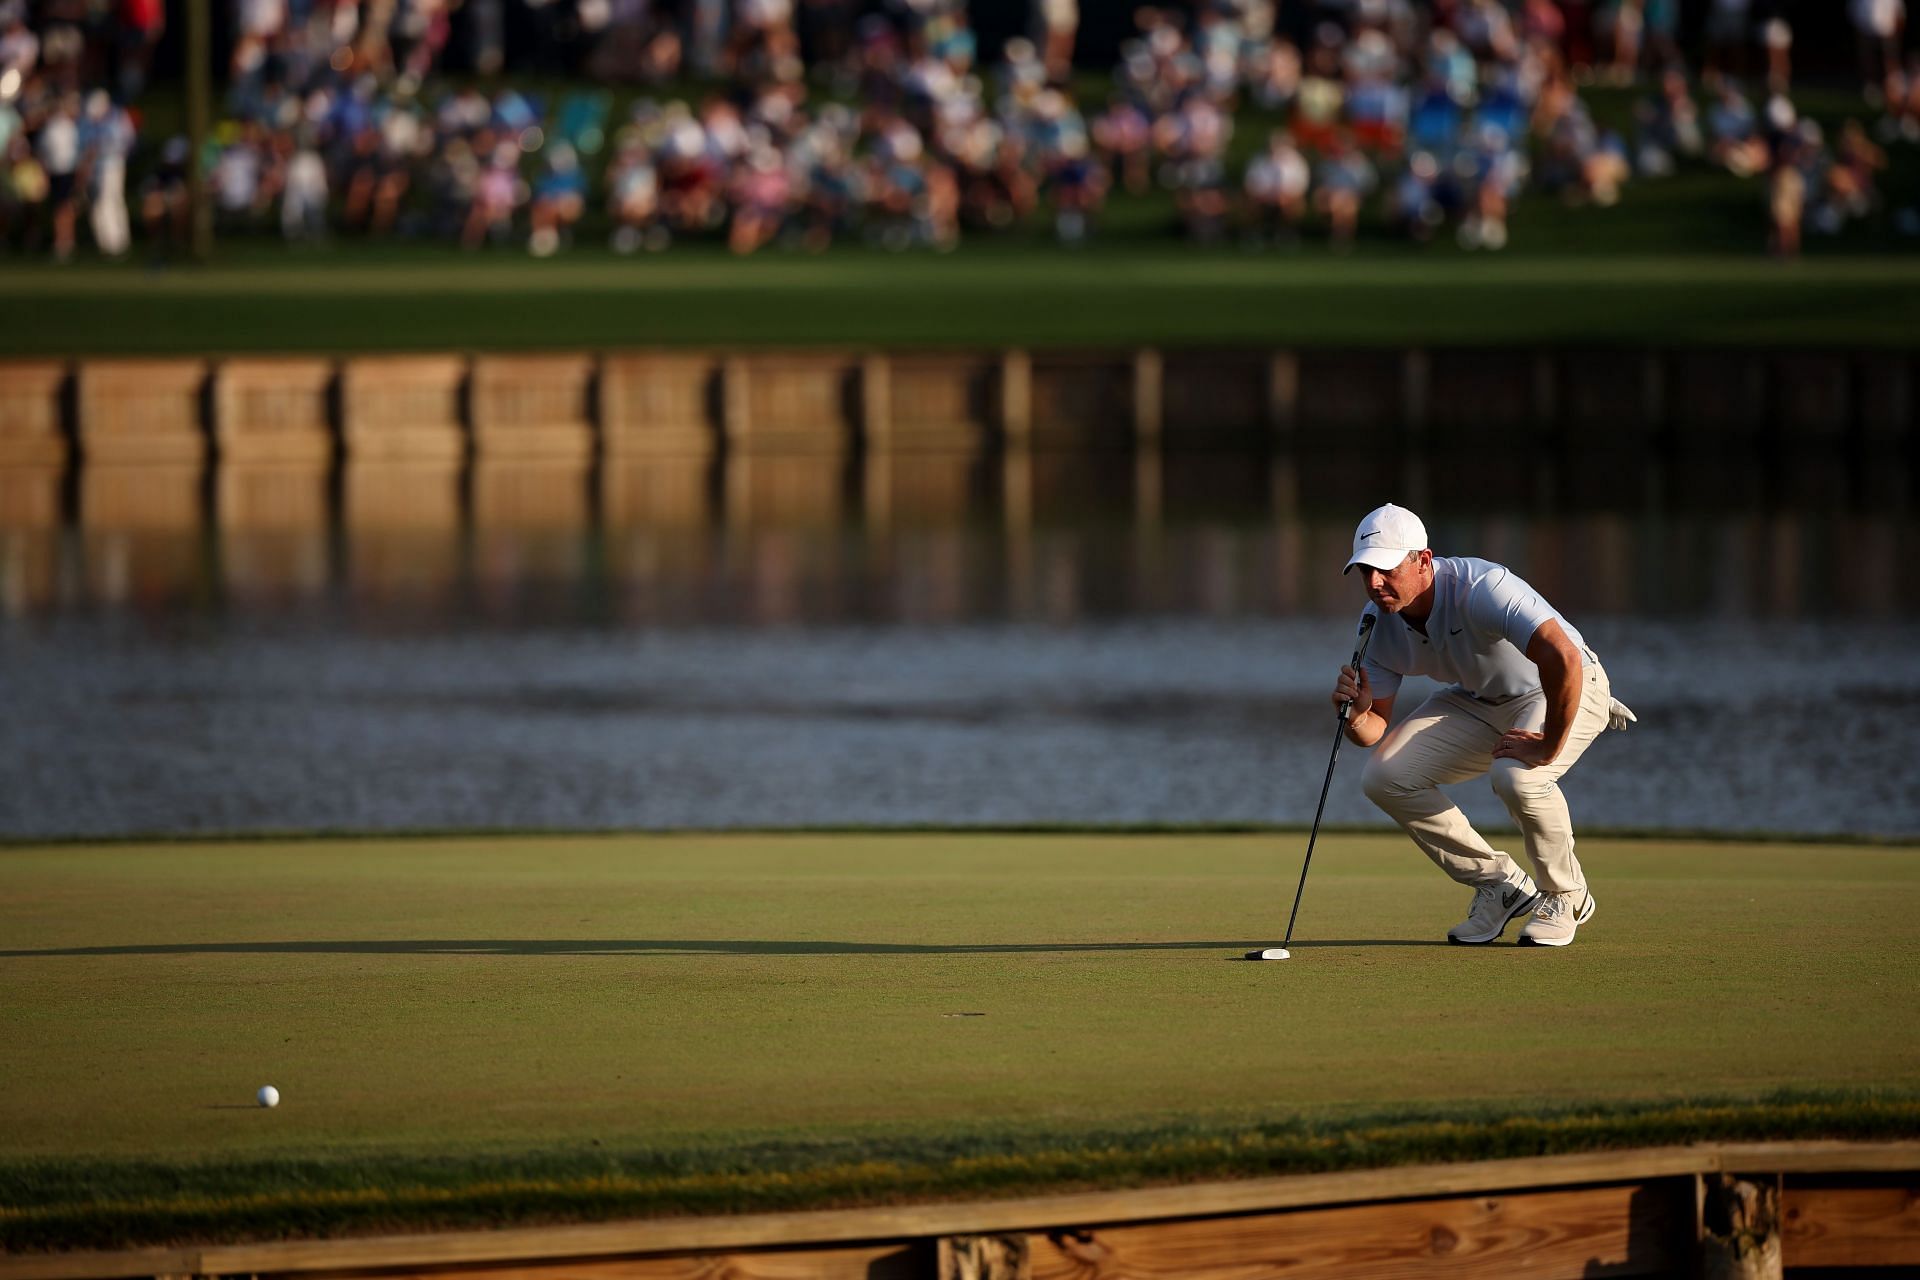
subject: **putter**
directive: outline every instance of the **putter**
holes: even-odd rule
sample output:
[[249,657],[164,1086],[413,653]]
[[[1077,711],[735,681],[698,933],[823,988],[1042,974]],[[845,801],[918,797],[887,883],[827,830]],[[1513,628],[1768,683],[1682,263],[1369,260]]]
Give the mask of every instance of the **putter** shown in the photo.
[[[1336,730],[1331,754],[1313,822],[1297,889],[1284,940],[1280,946],[1258,949],[1246,953],[1247,960],[1284,960],[1290,958],[1289,946],[1306,880],[1314,846],[1342,741],[1352,712],[1352,702],[1345,702],[1338,709]],[[1362,617],[1356,647],[1349,664],[1358,674],[1377,616],[1370,613]]]

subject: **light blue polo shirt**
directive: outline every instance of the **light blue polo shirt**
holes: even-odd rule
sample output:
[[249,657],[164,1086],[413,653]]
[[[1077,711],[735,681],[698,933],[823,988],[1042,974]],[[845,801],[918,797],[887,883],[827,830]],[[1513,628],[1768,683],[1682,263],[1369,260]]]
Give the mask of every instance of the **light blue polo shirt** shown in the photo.
[[1434,605],[1423,635],[1397,614],[1382,614],[1370,601],[1363,612],[1377,618],[1363,665],[1374,697],[1394,698],[1405,675],[1421,675],[1448,684],[1480,700],[1498,703],[1541,690],[1538,668],[1524,653],[1537,628],[1547,620],[1557,621],[1586,663],[1586,648],[1581,634],[1527,583],[1505,566],[1474,557],[1434,558]]

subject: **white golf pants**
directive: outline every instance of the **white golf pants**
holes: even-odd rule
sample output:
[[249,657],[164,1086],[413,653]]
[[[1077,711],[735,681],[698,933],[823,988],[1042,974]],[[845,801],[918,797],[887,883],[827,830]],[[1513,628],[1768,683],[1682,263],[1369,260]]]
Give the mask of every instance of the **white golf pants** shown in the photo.
[[1570,813],[1557,782],[1609,724],[1610,682],[1596,657],[1589,650],[1583,670],[1580,704],[1566,745],[1551,764],[1532,768],[1490,754],[1507,729],[1542,730],[1545,716],[1544,694],[1538,692],[1498,704],[1485,703],[1451,689],[1434,695],[1378,742],[1361,778],[1365,794],[1400,825],[1429,857],[1455,880],[1467,885],[1492,885],[1516,878],[1517,866],[1510,854],[1491,847],[1439,787],[1486,776],[1521,832],[1537,887],[1549,892],[1583,889],[1586,882],[1575,853]]

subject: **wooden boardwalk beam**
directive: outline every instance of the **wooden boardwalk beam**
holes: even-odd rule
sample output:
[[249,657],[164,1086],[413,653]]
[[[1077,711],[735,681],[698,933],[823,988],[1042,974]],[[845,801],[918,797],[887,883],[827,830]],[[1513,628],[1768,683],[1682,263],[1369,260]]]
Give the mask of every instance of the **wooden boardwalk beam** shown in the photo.
[[[842,1263],[879,1267],[872,1274],[892,1274],[900,1251],[954,1235],[1031,1233],[1033,1276],[1199,1275],[1330,1275],[1331,1245],[1304,1252],[1302,1232],[1394,1240],[1385,1257],[1411,1261],[1421,1249],[1442,1262],[1472,1266],[1432,1274],[1491,1276],[1582,1273],[1517,1270],[1511,1260],[1522,1246],[1551,1257],[1613,1258],[1604,1274],[1638,1274],[1641,1261],[1671,1258],[1670,1232],[1692,1237],[1691,1181],[1700,1174],[1787,1175],[1784,1233],[1787,1265],[1920,1265],[1920,1141],[1865,1144],[1811,1142],[1701,1145],[1270,1178],[1175,1187],[868,1209],[644,1220],[600,1224],[100,1253],[0,1257],[0,1280],[116,1280],[138,1276],[265,1276],[325,1272],[337,1277],[383,1271],[429,1276],[476,1267],[515,1269],[544,1280],[699,1275],[824,1277],[870,1273],[838,1270]],[[1252,1241],[1257,1257],[1316,1260],[1317,1271],[1261,1265],[1196,1272],[1190,1251],[1201,1238]],[[709,1271],[632,1270],[634,1258],[702,1255]],[[1844,1175],[1850,1186],[1794,1188],[1792,1177]],[[1128,1266],[1085,1269],[1098,1251],[1124,1250]],[[1350,1257],[1344,1275],[1399,1274],[1390,1267],[1370,1272]],[[771,1261],[767,1250],[791,1255],[791,1261]]]

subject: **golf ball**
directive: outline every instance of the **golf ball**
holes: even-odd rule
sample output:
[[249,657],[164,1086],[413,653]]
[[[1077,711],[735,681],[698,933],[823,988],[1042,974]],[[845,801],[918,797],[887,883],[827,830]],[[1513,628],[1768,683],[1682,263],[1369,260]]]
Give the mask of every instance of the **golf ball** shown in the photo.
[[261,1107],[270,1108],[277,1106],[280,1100],[279,1090],[271,1085],[264,1085],[257,1092],[257,1102]]

